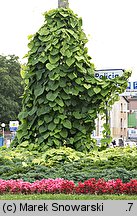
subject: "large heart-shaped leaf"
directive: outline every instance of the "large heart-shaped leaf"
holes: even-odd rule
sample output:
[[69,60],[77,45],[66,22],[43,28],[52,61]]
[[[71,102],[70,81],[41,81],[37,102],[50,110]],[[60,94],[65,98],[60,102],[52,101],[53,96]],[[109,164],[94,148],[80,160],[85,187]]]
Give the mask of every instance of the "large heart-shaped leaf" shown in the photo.
[[71,122],[67,119],[66,118],[63,122],[63,126],[66,128],[71,129],[72,127],[72,126]]
[[44,86],[37,86],[34,91],[34,94],[36,98],[42,94],[43,94],[44,90]]
[[63,138],[67,138],[68,134],[68,131],[64,129],[60,132],[60,134]]
[[55,64],[47,63],[46,66],[47,69],[51,71],[58,66],[56,65],[58,64]]
[[98,87],[94,87],[93,89],[96,94],[98,94],[101,90],[102,89]]
[[46,98],[50,101],[54,101],[58,95],[58,92],[55,92],[49,91],[47,95],[46,94]]
[[75,59],[73,58],[67,58],[66,63],[69,67],[75,62]]

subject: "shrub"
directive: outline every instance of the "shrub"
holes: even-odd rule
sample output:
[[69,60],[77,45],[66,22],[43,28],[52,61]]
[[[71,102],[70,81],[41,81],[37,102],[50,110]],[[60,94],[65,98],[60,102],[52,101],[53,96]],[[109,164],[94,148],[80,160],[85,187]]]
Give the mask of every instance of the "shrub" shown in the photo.
[[0,153],[0,178],[7,180],[10,179],[22,179],[25,181],[33,182],[37,180],[52,178],[54,179],[59,178],[67,178],[68,180],[72,180],[77,183],[77,182],[82,181],[82,182],[91,178],[97,178],[95,179],[104,178],[106,182],[111,179],[120,179],[124,182],[128,182],[133,178],[137,179],[137,149],[123,148],[112,149],[108,149],[102,152],[94,151],[87,154],[76,151],[70,148],[62,147],[59,149],[52,149],[45,152],[31,151],[26,150],[25,147],[13,149],[6,149],[1,146]]

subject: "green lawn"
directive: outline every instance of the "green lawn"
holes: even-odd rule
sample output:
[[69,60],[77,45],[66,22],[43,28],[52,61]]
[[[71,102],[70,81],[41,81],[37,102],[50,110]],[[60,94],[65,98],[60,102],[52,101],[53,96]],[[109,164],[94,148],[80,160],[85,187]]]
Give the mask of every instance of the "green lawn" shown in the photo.
[[3,194],[5,195],[0,195],[0,200],[137,200],[137,195],[133,195],[127,196],[129,195],[80,195],[72,194],[74,195],[68,194],[37,194],[25,195],[19,194],[15,195],[11,194]]

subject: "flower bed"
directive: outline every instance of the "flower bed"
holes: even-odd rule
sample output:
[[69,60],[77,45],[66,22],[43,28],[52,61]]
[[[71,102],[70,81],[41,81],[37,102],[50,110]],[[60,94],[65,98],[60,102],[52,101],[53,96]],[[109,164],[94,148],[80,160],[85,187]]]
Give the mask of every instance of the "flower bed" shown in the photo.
[[11,194],[15,194],[19,193],[26,194],[41,193],[39,194],[46,193],[54,193],[81,194],[128,194],[133,195],[137,194],[137,180],[135,179],[136,180],[133,179],[126,183],[123,183],[120,179],[114,180],[104,181],[106,180],[102,179],[97,180],[93,178],[85,181],[84,182],[80,182],[76,185],[73,181],[66,180],[61,178],[56,178],[58,179],[43,179],[39,181],[38,180],[32,183],[28,182],[25,182],[21,180],[4,180],[0,179],[0,194],[11,193]]

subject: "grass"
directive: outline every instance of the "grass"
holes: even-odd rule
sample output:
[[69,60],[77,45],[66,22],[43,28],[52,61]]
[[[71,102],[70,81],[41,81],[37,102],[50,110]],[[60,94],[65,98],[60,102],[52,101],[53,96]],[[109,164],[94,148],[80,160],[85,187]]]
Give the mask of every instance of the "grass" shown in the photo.
[[33,194],[29,195],[17,194],[3,194],[5,195],[0,195],[0,200],[137,200],[137,195],[86,195],[68,194]]

